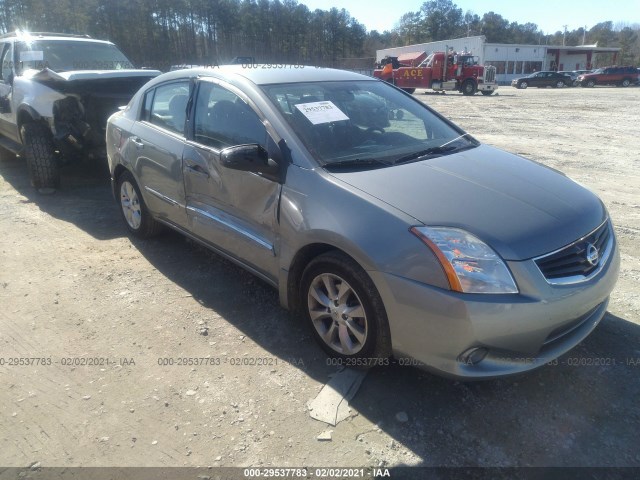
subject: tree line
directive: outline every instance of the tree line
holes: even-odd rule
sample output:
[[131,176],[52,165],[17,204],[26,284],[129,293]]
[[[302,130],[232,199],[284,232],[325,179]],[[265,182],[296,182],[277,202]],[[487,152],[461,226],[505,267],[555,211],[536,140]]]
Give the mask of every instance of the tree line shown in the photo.
[[0,0],[0,29],[7,32],[18,28],[22,30],[88,34],[93,37],[113,41],[137,65],[165,69],[172,64],[223,64],[237,56],[252,56],[262,62],[328,66],[340,64],[342,59],[362,57],[367,32],[365,27],[355,19],[344,9],[312,10],[294,0]]
[[256,61],[265,63],[306,64],[350,68],[371,68],[376,49],[483,34],[488,42],[559,45],[599,44],[623,49],[617,63],[640,64],[640,25],[615,25],[609,21],[600,23],[590,28],[546,34],[534,23],[511,22],[494,12],[485,13],[481,16],[471,11],[464,12],[451,0],[432,0],[424,2],[419,11],[402,14],[395,27],[387,32],[369,31],[345,9],[313,10],[295,0],[0,0],[0,30],[8,32],[16,29],[86,34],[115,42],[136,65],[167,70],[172,64],[222,64],[237,56],[254,56]]

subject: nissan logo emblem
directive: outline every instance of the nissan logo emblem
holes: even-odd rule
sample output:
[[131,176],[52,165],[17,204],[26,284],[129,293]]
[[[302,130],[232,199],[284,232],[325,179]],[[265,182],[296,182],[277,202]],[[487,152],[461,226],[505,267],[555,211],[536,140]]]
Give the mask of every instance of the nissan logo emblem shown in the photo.
[[586,246],[586,259],[589,263],[590,265],[595,266],[598,264],[599,257],[599,253],[597,248],[593,245],[593,244],[589,243]]

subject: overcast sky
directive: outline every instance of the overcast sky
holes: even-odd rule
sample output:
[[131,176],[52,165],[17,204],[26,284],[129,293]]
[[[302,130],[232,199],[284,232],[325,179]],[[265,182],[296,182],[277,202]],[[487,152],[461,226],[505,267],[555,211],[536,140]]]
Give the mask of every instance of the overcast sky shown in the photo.
[[[619,22],[640,24],[640,0],[614,0],[609,2],[601,0],[581,0],[577,1],[557,0],[538,0],[527,2],[516,0],[493,0],[489,2],[479,2],[475,0],[454,0],[455,4],[465,12],[469,10],[481,16],[489,11],[494,11],[510,21],[521,23],[534,22],[548,35],[563,30],[565,24],[570,31],[586,25],[588,29],[598,23],[610,20],[615,24]],[[369,30],[391,30],[403,14],[412,11],[418,11],[424,0],[354,0],[350,2],[334,0],[297,0],[313,10],[317,8],[327,10],[333,7],[345,9]]]

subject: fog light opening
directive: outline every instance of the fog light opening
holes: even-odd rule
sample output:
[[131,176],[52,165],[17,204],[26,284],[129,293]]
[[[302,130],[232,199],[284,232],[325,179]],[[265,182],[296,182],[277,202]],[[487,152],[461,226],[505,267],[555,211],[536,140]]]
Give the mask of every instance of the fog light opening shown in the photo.
[[482,361],[490,351],[486,348],[482,347],[474,347],[467,350],[461,354],[458,358],[459,362],[469,365],[476,365]]

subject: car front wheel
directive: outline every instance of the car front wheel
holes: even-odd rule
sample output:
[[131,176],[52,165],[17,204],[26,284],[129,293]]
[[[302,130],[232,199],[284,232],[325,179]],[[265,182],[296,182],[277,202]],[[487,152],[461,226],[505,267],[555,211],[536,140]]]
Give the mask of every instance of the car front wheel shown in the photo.
[[622,87],[628,87],[630,84],[631,83],[629,79],[624,79],[621,83]]
[[565,86],[565,85],[564,81],[561,81],[561,80],[557,82],[555,86],[557,87],[555,88],[561,88]]
[[518,88],[522,89],[526,89],[528,87],[528,83],[525,81],[521,82],[518,86]]
[[353,364],[361,366],[373,366],[377,360],[382,360],[390,356],[391,352],[390,334],[384,305],[373,283],[368,275],[359,265],[346,255],[339,252],[328,252],[312,260],[306,268],[302,276],[300,295],[300,305],[316,339],[328,354],[336,358],[366,360],[366,363]]
[[158,234],[162,230],[162,225],[151,216],[142,197],[138,186],[131,172],[125,171],[118,177],[117,184],[117,190],[121,214],[129,231],[140,239],[149,238]]
[[591,88],[595,86],[595,81],[593,80],[588,80],[585,85],[587,87]]

